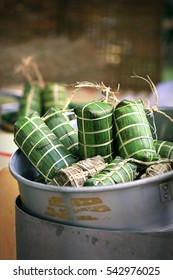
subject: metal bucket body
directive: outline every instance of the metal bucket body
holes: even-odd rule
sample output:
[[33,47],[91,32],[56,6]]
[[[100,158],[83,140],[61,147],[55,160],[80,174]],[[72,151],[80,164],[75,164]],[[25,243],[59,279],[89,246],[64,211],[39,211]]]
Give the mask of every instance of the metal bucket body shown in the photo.
[[[99,187],[82,187],[84,188],[51,186],[31,181],[34,172],[29,162],[23,154],[18,150],[12,157],[10,165],[11,172],[18,182],[22,203],[24,208],[27,212],[48,220],[53,221],[62,222],[68,224],[93,228],[135,231],[145,231],[158,230],[164,227],[168,227],[173,224],[173,171],[168,172],[163,175],[159,175],[151,178],[143,179],[111,186]],[[31,180],[26,179],[26,173]]]
[[[11,158],[9,167],[12,174],[18,181],[21,199],[24,209],[29,213],[41,218],[66,224],[92,228],[103,229],[126,231],[158,231],[166,228],[169,229],[173,224],[173,171],[145,179],[136,180],[132,182],[123,183],[110,186],[86,187],[77,188],[75,187],[61,187],[42,184],[32,181],[36,176],[36,172],[27,159],[18,149]],[[169,140],[173,139],[173,134],[170,134],[173,124],[162,116],[157,113],[155,117],[155,123],[159,126],[158,133],[159,139]],[[172,110],[169,110],[169,115],[173,114]]]
[[20,198],[19,196],[16,201],[16,235],[17,255],[17,259],[24,260],[35,259],[42,260],[40,259],[49,260],[53,259],[60,260],[85,260],[89,259],[98,260],[167,260],[173,259],[173,229],[169,232],[150,232],[152,233],[123,232],[107,230],[92,229],[66,225],[60,223],[56,223],[44,220],[28,214],[22,210]]

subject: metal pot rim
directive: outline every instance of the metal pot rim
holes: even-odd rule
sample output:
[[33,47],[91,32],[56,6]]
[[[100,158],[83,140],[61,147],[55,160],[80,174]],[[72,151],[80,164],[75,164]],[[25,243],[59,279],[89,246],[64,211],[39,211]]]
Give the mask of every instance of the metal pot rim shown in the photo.
[[166,173],[151,177],[132,181],[123,183],[119,183],[115,185],[103,186],[98,186],[86,187],[88,186],[78,188],[74,186],[70,187],[71,186],[68,187],[48,185],[41,183],[32,181],[22,176],[16,171],[15,167],[15,163],[16,159],[20,156],[21,151],[19,149],[15,152],[14,152],[10,159],[9,165],[9,169],[14,178],[19,182],[30,187],[44,191],[61,192],[67,193],[70,192],[70,193],[77,192],[82,193],[91,192],[89,193],[96,192],[104,192],[109,191],[122,190],[135,187],[139,188],[145,185],[149,187],[150,187],[152,183],[157,184],[168,181],[173,180],[173,170],[166,172]]

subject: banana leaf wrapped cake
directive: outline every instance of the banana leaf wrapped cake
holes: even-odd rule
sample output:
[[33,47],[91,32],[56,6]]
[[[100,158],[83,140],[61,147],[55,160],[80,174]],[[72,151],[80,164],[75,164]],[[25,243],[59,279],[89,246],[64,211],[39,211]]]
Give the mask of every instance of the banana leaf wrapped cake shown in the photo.
[[60,83],[52,82],[48,82],[45,86],[43,91],[42,98],[43,114],[45,113],[52,107],[58,110],[64,108],[65,105],[67,100],[67,91],[65,85],[64,85]]
[[55,134],[61,143],[65,146],[67,150],[77,158],[79,157],[78,138],[76,130],[75,130],[71,124],[67,115],[60,110],[56,110],[55,108],[51,107],[45,114],[42,118],[51,131]]
[[109,163],[109,162],[113,160],[114,156],[114,152],[115,146],[114,147],[113,124],[113,113],[114,107],[110,104],[103,102],[97,101],[99,102],[92,102],[85,105],[81,107],[76,107],[75,112],[77,117],[78,133],[79,147],[79,151],[81,159],[85,159],[99,155],[103,157],[105,161]]
[[39,116],[37,112],[33,112],[33,113],[16,122],[14,129],[14,141],[17,145],[27,157],[39,173],[45,180],[45,182],[49,182],[54,176],[59,169],[63,168],[72,164],[76,162],[76,158],[71,154],[67,150],[62,144]]
[[113,185],[119,183],[125,182],[132,181],[136,178],[137,174],[137,166],[134,164],[126,161],[119,157],[116,157],[113,161],[104,168],[101,172],[89,179],[85,181],[84,186],[98,186]]
[[31,83],[27,82],[24,86],[23,95],[22,95],[19,107],[18,114],[18,119],[22,118],[30,114],[35,111],[40,115],[42,114],[41,99],[41,94],[42,90],[40,86],[36,83]]
[[147,162],[153,161],[159,159],[159,157],[156,151],[152,134],[148,120],[146,114],[142,100],[133,101],[129,100],[124,100],[119,103],[115,109],[114,116],[114,121],[116,132],[115,138],[116,138],[120,156],[123,158],[127,158],[132,157],[139,160]]
[[167,162],[168,163],[162,163],[154,164],[148,167],[145,171],[140,177],[141,179],[149,177],[151,177],[161,174],[165,173],[172,170],[172,168],[171,163]]
[[73,164],[69,167],[63,168],[57,172],[50,184],[54,185],[63,186],[71,186],[82,187],[85,181],[98,173],[105,168],[106,164],[104,160],[101,156],[94,156],[96,157],[85,159]]
[[[107,95],[103,100],[92,102],[76,107],[73,111],[76,118],[77,125],[77,129],[74,128],[65,113],[65,109],[67,102],[66,88],[62,85],[57,83],[47,83],[42,96],[42,103],[44,115],[40,117],[39,109],[31,114],[27,114],[15,123],[14,136],[14,141],[27,157],[39,173],[38,179],[50,185],[83,187],[90,186],[105,186],[134,180],[164,173],[172,169],[171,160],[173,157],[173,143],[165,141],[154,140],[150,125],[146,115],[146,111],[142,100],[124,100],[120,101],[116,99],[116,103],[112,102]],[[167,159],[164,163],[160,161],[163,157]]]
[[169,141],[155,140],[154,139],[154,143],[157,153],[162,157],[160,158],[164,158],[173,159],[173,143]]

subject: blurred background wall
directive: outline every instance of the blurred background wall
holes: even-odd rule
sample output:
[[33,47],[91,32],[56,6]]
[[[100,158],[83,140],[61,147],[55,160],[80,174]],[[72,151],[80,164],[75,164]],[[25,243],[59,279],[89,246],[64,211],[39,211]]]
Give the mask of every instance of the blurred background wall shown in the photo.
[[138,1],[138,0],[65,0],[36,0],[32,1],[28,0],[0,0],[0,86],[18,84],[23,82],[21,74],[15,73],[15,68],[20,62],[21,58],[31,55],[35,58],[45,80],[64,82],[68,84],[86,80],[92,82],[103,82],[112,88],[116,87],[119,82],[122,89],[131,89],[136,91],[148,88],[147,84],[141,80],[130,78],[135,73],[141,76],[149,75],[152,80],[155,84],[171,75],[173,55],[171,50],[173,29],[171,25],[172,14],[171,10],[173,1],[169,0]]

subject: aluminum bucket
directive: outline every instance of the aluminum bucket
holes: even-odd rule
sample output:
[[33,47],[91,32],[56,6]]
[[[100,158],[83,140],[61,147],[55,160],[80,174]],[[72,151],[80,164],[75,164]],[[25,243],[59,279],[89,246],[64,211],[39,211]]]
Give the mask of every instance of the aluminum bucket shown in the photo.
[[[18,149],[11,158],[9,167],[12,174],[18,182],[23,209],[29,213],[37,217],[43,218],[49,221],[53,221],[76,226],[99,229],[103,229],[121,231],[158,231],[172,228],[173,222],[173,170],[164,174],[153,177],[115,185],[102,187],[85,187],[81,188],[71,187],[61,187],[42,184],[34,182],[33,179],[37,174],[27,159]],[[158,114],[156,114],[155,119],[156,125],[159,124],[159,139],[169,140],[173,140],[173,134],[169,133],[172,128],[173,124]],[[172,110],[168,113],[172,114]],[[160,118],[158,122],[156,118]],[[165,126],[168,129],[165,131]]]

